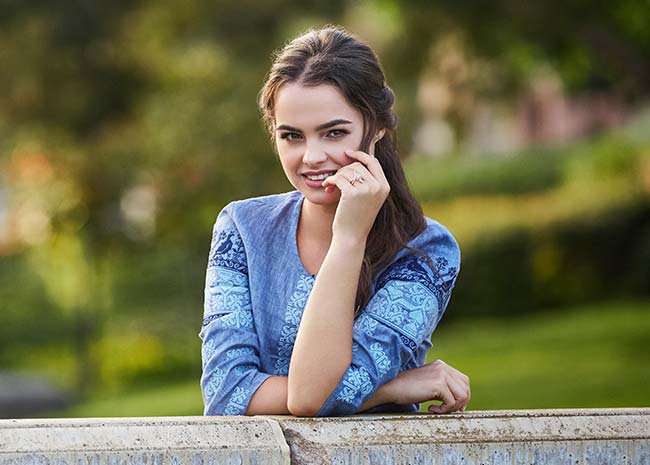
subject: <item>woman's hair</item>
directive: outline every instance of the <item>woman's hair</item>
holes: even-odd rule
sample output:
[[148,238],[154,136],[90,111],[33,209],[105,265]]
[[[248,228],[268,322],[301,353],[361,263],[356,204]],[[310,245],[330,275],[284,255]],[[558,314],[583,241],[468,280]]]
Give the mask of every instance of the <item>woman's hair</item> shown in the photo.
[[355,305],[357,316],[369,301],[374,275],[386,267],[401,248],[405,247],[426,256],[420,251],[409,247],[405,244],[425,229],[426,224],[421,207],[411,193],[399,158],[396,135],[397,119],[393,109],[394,93],[387,84],[380,64],[371,48],[339,27],[329,26],[321,29],[310,30],[295,39],[274,55],[273,64],[266,81],[259,94],[259,105],[264,121],[272,139],[275,131],[275,98],[282,85],[295,82],[305,86],[317,86],[321,84],[333,84],[340,90],[350,104],[363,114],[364,133],[359,149],[367,152],[377,130],[385,129],[385,134],[375,145],[375,156],[381,166],[391,188],[388,196],[378,213],[367,239],[364,258],[361,270]]

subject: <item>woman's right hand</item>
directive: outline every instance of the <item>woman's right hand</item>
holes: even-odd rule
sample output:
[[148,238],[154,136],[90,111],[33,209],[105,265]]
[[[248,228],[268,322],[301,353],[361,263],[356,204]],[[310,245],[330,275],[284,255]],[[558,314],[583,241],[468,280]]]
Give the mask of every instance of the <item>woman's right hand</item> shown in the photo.
[[443,402],[439,405],[430,405],[428,411],[435,413],[448,413],[456,411],[464,411],[471,397],[469,377],[447,364],[440,359],[416,368],[399,372],[396,378],[389,383],[396,403],[401,404],[421,403],[432,400],[439,400]]

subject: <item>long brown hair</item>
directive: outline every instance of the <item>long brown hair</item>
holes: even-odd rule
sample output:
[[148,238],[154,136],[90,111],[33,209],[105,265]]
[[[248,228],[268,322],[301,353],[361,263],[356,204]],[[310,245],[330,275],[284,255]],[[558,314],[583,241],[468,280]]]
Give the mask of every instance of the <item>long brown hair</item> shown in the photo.
[[385,129],[385,134],[375,145],[375,155],[383,170],[391,188],[389,195],[378,213],[367,239],[357,292],[355,306],[357,316],[369,301],[373,277],[388,265],[396,254],[404,247],[428,258],[423,252],[405,245],[427,227],[421,208],[410,191],[399,157],[396,134],[397,119],[393,109],[394,94],[385,81],[385,77],[378,59],[370,47],[340,27],[328,26],[321,29],[312,29],[292,41],[274,55],[274,60],[266,81],[259,94],[258,102],[264,121],[273,140],[275,130],[274,109],[276,93],[284,83],[297,82],[305,86],[316,86],[322,84],[332,84],[338,87],[350,104],[363,114],[364,134],[359,149],[367,152],[377,130]]

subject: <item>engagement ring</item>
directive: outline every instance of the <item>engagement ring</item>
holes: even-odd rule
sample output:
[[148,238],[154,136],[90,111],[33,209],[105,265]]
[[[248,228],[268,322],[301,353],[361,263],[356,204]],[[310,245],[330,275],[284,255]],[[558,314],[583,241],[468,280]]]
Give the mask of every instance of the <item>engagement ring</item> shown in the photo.
[[363,178],[358,172],[354,171],[353,174],[353,178],[350,182],[351,185],[353,185],[357,182],[361,183],[360,184],[364,182],[364,180]]

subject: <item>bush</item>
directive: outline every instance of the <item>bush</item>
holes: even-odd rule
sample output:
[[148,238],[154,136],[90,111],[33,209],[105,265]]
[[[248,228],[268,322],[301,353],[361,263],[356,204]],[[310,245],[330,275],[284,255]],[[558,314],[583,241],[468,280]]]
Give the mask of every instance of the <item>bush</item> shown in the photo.
[[405,164],[405,170],[411,187],[416,197],[424,202],[449,199],[455,197],[477,195],[511,195],[538,192],[577,182],[598,182],[607,179],[625,177],[633,180],[639,175],[640,165],[647,149],[647,143],[632,140],[620,134],[610,134],[563,147],[529,150],[507,158],[477,158],[459,157],[436,160],[418,157],[408,160]]
[[557,159],[557,153],[538,151],[503,159],[482,159],[464,158],[437,160],[415,158],[405,163],[405,169],[409,183],[416,197],[423,201],[442,200],[464,195],[489,194],[518,194],[545,190],[559,185],[562,180],[562,168]]
[[451,318],[475,315],[516,315],[551,307],[562,307],[624,297],[646,297],[650,295],[650,199],[644,198],[623,206],[612,207],[596,215],[577,218],[537,229],[517,228],[480,237],[463,254],[461,272],[452,300],[453,310],[448,314]]

